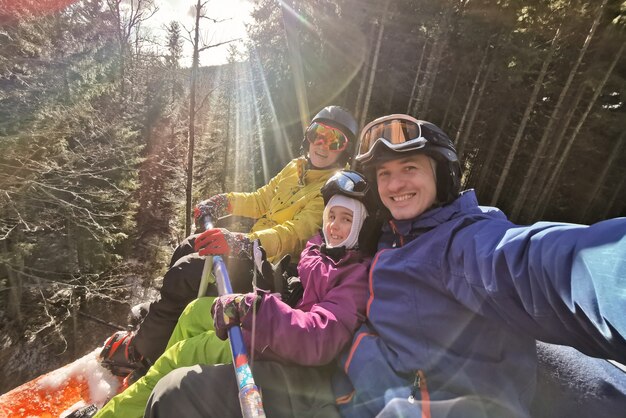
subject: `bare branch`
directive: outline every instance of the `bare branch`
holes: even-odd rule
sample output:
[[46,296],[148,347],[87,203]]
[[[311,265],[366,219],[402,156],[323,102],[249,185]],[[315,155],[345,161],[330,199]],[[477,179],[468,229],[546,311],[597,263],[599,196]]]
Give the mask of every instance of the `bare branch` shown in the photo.
[[227,18],[219,20],[203,15],[201,15],[200,18],[206,19],[211,21],[214,23],[220,23],[225,21],[232,20],[232,18]]
[[221,42],[216,44],[208,45],[198,49],[198,52],[201,52],[208,49],[216,47],[233,42],[242,40],[242,38],[238,38],[227,41]]
[[194,43],[192,34],[192,30],[188,29],[184,24],[181,24],[181,27],[187,32],[187,36],[183,35],[181,35],[183,39],[189,42],[193,45]]
[[13,226],[6,232],[6,234],[2,237],[0,237],[0,241],[7,239],[10,234],[17,226],[17,224]]
[[210,90],[204,97],[196,109],[196,112],[200,111],[207,100],[214,91],[218,89],[219,86]]

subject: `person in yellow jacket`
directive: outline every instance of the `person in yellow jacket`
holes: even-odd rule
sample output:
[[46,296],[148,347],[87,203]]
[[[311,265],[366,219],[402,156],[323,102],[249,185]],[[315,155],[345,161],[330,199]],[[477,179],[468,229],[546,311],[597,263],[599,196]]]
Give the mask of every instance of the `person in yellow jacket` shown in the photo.
[[[252,242],[257,239],[266,251],[268,260],[274,262],[288,263],[288,255],[299,256],[309,238],[319,231],[322,222],[323,200],[320,189],[334,172],[344,167],[353,154],[359,125],[349,111],[339,106],[328,106],[318,112],[305,132],[303,143],[305,155],[291,161],[266,185],[251,193],[229,193],[216,195],[198,204],[194,212],[196,220],[208,215],[214,220],[228,214],[254,218],[256,222],[248,233],[234,232],[224,228],[214,228],[186,238],[175,250],[168,270],[164,276],[159,299],[147,306],[147,312],[137,331],[118,331],[105,342],[101,355],[103,365],[119,376],[141,375],[164,351],[178,319],[186,306],[197,296],[205,255],[226,255],[234,293],[246,293],[252,289]],[[216,286],[211,284],[206,294],[217,296]],[[257,287],[272,289],[272,283],[257,283]]]
[[[194,236],[195,248],[202,255],[235,255],[242,252],[249,255],[252,241],[259,239],[268,256],[268,261],[274,263],[289,254],[297,258],[307,240],[320,230],[323,207],[320,189],[331,175],[337,171],[338,167],[336,161],[329,168],[312,169],[312,162],[320,158],[315,153],[315,149],[323,146],[318,144],[311,144],[313,153],[309,158],[301,157],[291,161],[266,185],[251,193],[234,192],[216,195],[198,205],[196,212],[199,218],[204,213],[216,220],[228,214],[258,219],[248,233],[237,233],[218,228]],[[329,150],[326,154],[334,161],[338,151]]]

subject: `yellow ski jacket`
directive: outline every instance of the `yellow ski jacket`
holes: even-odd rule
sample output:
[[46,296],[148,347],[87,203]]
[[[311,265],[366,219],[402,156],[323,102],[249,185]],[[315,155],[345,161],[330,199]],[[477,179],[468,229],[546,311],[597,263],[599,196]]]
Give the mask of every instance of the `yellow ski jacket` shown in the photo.
[[292,261],[297,261],[308,239],[318,232],[322,225],[323,200],[320,189],[325,183],[338,169],[337,167],[321,170],[307,168],[307,161],[304,156],[291,161],[266,185],[251,193],[233,192],[227,194],[232,214],[257,219],[248,236],[252,239],[259,239],[268,256],[268,261],[275,262],[281,259],[285,254],[292,254]]

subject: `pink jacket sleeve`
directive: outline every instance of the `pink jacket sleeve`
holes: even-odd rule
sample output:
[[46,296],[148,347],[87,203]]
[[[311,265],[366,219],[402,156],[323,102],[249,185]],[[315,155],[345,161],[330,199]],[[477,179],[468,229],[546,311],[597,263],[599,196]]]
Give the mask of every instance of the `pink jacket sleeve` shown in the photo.
[[[262,357],[292,363],[310,366],[327,364],[335,358],[341,350],[351,339],[353,334],[365,318],[365,306],[369,295],[367,277],[370,259],[365,261],[348,264],[329,273],[328,281],[337,284],[329,289],[320,301],[312,305],[309,311],[292,308],[280,300],[279,296],[267,294],[262,301],[256,319],[255,349]],[[245,338],[249,348],[251,343],[252,315],[243,324]],[[335,273],[342,277],[331,277]]]

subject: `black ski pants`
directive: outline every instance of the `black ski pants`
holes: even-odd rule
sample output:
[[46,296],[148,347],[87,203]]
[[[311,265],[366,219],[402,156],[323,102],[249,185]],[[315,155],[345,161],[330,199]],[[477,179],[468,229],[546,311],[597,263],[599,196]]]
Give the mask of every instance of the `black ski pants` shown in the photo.
[[[151,395],[146,408],[144,417],[155,418],[175,417],[196,418],[209,418],[242,417],[238,399],[238,388],[232,364],[214,366],[199,365],[177,369],[171,372],[158,382]],[[331,370],[327,367],[286,366],[276,362],[266,361],[256,361],[252,368],[254,379],[261,391],[264,409],[268,418],[286,417],[323,418],[339,418],[330,384],[330,376]]]

